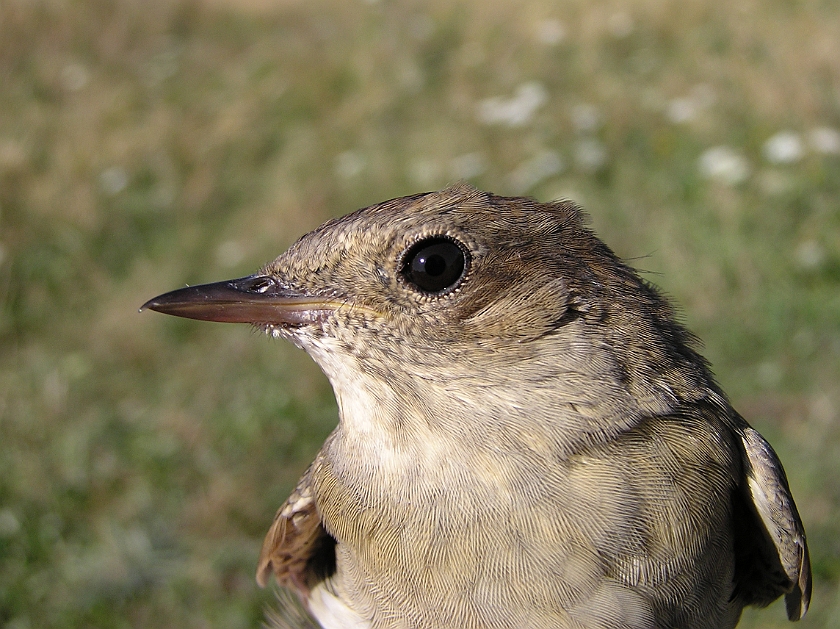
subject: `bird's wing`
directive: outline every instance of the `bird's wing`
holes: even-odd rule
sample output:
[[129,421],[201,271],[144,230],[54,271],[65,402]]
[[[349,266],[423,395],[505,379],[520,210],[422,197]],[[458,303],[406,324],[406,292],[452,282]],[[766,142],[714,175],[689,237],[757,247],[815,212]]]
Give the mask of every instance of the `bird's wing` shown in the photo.
[[317,583],[331,575],[335,565],[335,541],[323,528],[317,511],[311,479],[311,466],[302,477],[291,495],[277,512],[273,523],[264,540],[257,568],[257,582],[264,587],[272,572],[280,585],[293,589],[306,601],[312,589]]
[[[803,525],[788,486],[784,470],[775,452],[759,433],[748,426],[744,426],[741,436],[745,466],[747,498],[752,511],[757,515],[764,530],[760,532],[751,527],[741,537],[748,554],[750,578],[741,579],[740,586],[749,603],[765,605],[784,593],[788,618],[797,620],[805,614],[809,606],[811,591],[811,572],[809,555]],[[759,570],[763,571],[763,575],[754,574]],[[746,585],[749,580],[753,585]]]

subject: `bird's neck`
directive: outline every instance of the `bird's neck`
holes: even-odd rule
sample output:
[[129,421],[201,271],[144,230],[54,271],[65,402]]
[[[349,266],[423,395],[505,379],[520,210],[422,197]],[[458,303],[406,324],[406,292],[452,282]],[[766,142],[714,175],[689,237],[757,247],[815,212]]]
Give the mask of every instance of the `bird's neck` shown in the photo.
[[[510,348],[444,347],[415,351],[409,343],[393,349],[397,356],[376,352],[376,342],[359,343],[357,337],[341,341],[332,335],[310,340],[304,347],[326,373],[334,389],[340,412],[340,424],[324,450],[334,466],[332,472],[352,485],[376,487],[384,499],[409,500],[410,478],[423,477],[423,486],[448,486],[456,476],[461,484],[493,484],[505,467],[518,461],[522,452],[530,452],[530,465],[552,465],[588,447],[603,443],[629,430],[648,417],[669,414],[681,400],[677,384],[668,382],[666,368],[640,382],[615,375],[628,372],[621,356],[598,335],[592,334],[583,321],[575,321],[551,337]],[[356,350],[348,351],[349,342],[356,341]]]

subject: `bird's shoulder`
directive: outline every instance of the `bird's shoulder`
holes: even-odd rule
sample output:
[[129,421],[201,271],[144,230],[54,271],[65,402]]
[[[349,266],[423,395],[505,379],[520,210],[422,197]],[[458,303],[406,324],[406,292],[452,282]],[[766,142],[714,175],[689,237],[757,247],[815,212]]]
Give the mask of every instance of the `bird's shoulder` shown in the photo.
[[306,601],[312,589],[334,571],[335,559],[335,541],[323,528],[317,508],[312,480],[313,466],[309,467],[301,478],[291,495],[279,509],[264,540],[258,563],[257,582],[264,586],[272,574],[280,585],[293,589]]

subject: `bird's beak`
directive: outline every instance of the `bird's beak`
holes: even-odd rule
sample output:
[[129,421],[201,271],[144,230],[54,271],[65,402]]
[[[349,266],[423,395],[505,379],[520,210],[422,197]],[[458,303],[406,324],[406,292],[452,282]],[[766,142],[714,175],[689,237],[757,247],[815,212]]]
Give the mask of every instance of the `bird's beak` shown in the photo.
[[324,299],[303,295],[292,291],[270,276],[262,275],[253,275],[242,278],[214,283],[187,287],[169,292],[153,298],[141,306],[140,310],[149,309],[176,316],[208,321],[265,325],[297,326],[317,321],[342,305]]

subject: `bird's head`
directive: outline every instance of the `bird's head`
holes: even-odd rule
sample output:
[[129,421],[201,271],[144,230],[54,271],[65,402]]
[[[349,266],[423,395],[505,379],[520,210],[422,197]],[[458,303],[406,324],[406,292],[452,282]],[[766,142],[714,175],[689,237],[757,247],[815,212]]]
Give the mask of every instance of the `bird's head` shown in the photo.
[[[392,200],[328,222],[302,238],[255,276],[177,290],[149,300],[143,307],[173,315],[213,321],[250,323],[306,349],[326,372],[341,398],[340,389],[359,385],[359,373],[386,383],[400,397],[417,397],[417,387],[472,399],[475,404],[494,398],[509,406],[524,405],[522,387],[543,391],[530,397],[534,404],[552,406],[549,395],[566,395],[568,403],[582,406],[623,405],[623,418],[632,417],[631,406],[662,412],[694,384],[709,384],[710,376],[690,346],[690,335],[674,321],[670,306],[585,227],[583,213],[571,202],[541,204],[530,199],[497,197],[462,184],[445,190]],[[604,381],[604,391],[592,381]]]

